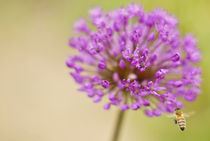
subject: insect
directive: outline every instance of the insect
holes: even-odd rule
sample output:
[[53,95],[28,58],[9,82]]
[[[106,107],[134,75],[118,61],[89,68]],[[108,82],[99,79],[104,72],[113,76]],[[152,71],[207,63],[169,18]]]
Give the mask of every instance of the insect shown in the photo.
[[175,124],[178,124],[179,127],[183,132],[186,127],[186,121],[184,117],[183,111],[179,108],[176,108],[174,112],[175,116],[175,120],[174,118]]
[[179,124],[178,125],[182,132],[183,131],[184,131],[186,127],[186,122],[185,117],[189,117],[194,114],[196,113],[193,111],[189,113],[182,113],[184,112],[180,109],[182,108],[175,108],[174,113],[174,114],[169,115],[165,115],[170,118],[173,117],[174,118],[175,116],[174,122],[175,120],[175,124]]

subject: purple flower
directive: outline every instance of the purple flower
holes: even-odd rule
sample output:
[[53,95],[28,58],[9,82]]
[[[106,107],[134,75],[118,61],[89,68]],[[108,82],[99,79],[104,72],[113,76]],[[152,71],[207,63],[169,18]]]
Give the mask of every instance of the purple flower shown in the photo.
[[109,81],[105,80],[102,80],[101,84],[104,88],[108,88],[110,84]]
[[100,61],[98,64],[98,68],[104,70],[102,69],[106,69],[106,62],[104,61]]
[[122,59],[121,61],[120,59],[119,66],[120,68],[124,68],[126,65],[125,61]]
[[149,117],[153,117],[153,112],[147,109],[145,110],[144,111],[145,115]]
[[[178,26],[178,22],[176,18],[162,9],[156,9],[148,13],[143,11],[141,5],[137,4],[131,4],[124,8],[117,9],[113,11],[105,13],[98,7],[89,11],[90,16],[86,19],[81,19],[75,23],[76,32],[79,32],[78,37],[70,38],[69,45],[74,49],[78,50],[78,55],[71,55],[65,64],[75,71],[70,73],[76,82],[81,86],[78,90],[86,92],[88,97],[93,98],[93,102],[97,103],[101,101],[105,98],[109,101],[103,106],[106,111],[112,106],[119,106],[122,111],[130,109],[133,110],[143,109],[144,113],[149,117],[159,116],[163,113],[174,112],[174,109],[178,107],[183,108],[183,103],[179,100],[183,99],[189,102],[196,100],[197,95],[201,93],[200,89],[201,77],[201,69],[195,64],[200,61],[201,55],[195,37],[189,34],[186,35],[182,38],[179,33]],[[94,25],[95,29],[91,29]]]
[[80,32],[89,33],[89,28],[85,22],[85,20],[84,19],[80,19],[79,21],[74,24],[76,25],[74,25],[76,30]]

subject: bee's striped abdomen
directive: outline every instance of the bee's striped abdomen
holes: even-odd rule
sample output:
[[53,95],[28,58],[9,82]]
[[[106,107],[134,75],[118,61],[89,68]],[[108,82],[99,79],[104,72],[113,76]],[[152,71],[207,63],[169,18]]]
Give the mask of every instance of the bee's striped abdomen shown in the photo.
[[181,117],[177,117],[177,122],[179,126],[179,128],[183,131],[186,127],[186,122],[183,116],[179,116]]

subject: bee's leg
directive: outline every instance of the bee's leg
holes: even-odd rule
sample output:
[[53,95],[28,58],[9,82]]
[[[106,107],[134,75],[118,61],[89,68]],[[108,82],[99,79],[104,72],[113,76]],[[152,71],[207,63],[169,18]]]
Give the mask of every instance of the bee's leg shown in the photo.
[[177,120],[175,118],[174,120],[175,124],[177,124]]

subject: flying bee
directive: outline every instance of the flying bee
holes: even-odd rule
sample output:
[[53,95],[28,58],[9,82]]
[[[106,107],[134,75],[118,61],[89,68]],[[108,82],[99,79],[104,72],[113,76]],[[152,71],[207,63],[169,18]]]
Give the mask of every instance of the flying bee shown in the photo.
[[186,127],[186,121],[184,117],[183,111],[179,108],[176,108],[174,112],[175,116],[175,120],[174,118],[175,124],[178,124],[179,127],[183,132]]
[[178,125],[182,132],[183,131],[184,131],[186,127],[186,122],[185,117],[189,117],[191,115],[195,113],[193,112],[191,112],[187,114],[184,114],[182,110],[179,108],[175,108],[174,113],[173,115],[167,115],[167,117],[175,117],[174,122],[175,120],[175,124],[179,124]]

